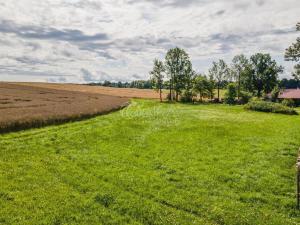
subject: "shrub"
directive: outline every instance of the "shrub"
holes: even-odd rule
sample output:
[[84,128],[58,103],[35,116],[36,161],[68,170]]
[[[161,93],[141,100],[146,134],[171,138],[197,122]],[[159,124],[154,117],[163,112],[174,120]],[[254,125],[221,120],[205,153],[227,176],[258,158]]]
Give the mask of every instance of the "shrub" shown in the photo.
[[263,98],[257,97],[252,97],[250,100],[250,102],[261,101],[263,101]]
[[[167,95],[167,100],[170,101],[171,101],[171,94],[169,92]],[[174,93],[173,94],[173,100],[175,100],[175,96],[176,97]]]
[[191,91],[184,91],[184,92],[180,99],[181,102],[191,102],[193,101],[193,97],[195,96],[193,92]]
[[224,102],[228,104],[235,104],[236,102],[237,93],[236,89],[236,85],[231,83],[232,84],[228,84],[227,89],[225,95]]
[[220,103],[224,102],[223,101],[221,98],[220,100],[217,98],[212,98],[214,99],[209,99],[208,102],[211,103],[215,104]]
[[280,93],[280,88],[277,86],[275,86],[271,93],[271,100],[274,102],[276,102]]
[[111,194],[106,194],[102,195],[96,195],[94,199],[95,202],[99,203],[105,207],[107,208],[108,207],[112,204],[114,203],[115,199]]
[[285,99],[282,101],[282,105],[284,105],[288,107],[295,107],[295,101],[291,99]]
[[240,93],[240,98],[238,102],[240,104],[247,104],[250,100],[252,98],[252,94],[248,92],[242,91]]
[[276,113],[292,115],[298,115],[298,113],[293,109],[289,107],[279,103],[268,102],[259,100],[253,100],[255,101],[250,101],[246,106],[245,104],[245,109],[249,110],[265,112],[269,112]]

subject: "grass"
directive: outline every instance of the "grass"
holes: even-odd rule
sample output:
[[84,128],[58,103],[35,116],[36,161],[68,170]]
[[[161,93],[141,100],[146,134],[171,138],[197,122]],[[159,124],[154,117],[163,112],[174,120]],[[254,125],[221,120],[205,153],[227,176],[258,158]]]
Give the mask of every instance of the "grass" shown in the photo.
[[261,225],[270,224],[300,224],[300,214],[295,207],[295,162],[300,141],[299,116],[293,116],[246,111],[241,106],[162,104],[147,100],[133,100],[132,105],[121,111],[84,121],[8,134],[0,136],[1,155],[0,160],[0,224],[206,224],[228,224],[232,225],[249,224]]

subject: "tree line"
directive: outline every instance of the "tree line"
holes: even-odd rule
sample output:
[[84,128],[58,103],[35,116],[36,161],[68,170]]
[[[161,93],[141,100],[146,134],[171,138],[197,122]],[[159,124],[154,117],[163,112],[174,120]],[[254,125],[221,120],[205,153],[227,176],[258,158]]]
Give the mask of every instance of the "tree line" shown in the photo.
[[[274,92],[278,93],[281,87],[289,88],[290,86],[299,87],[300,75],[300,64],[298,63],[295,67],[294,79],[288,80],[287,79],[279,80],[279,74],[283,72],[283,67],[277,64],[270,54],[262,53],[256,53],[248,58],[242,54],[235,56],[229,65],[222,59],[212,63],[212,65],[207,74],[199,74],[194,70],[189,56],[185,50],[177,47],[168,51],[163,61],[155,59],[152,71],[150,73],[150,79],[154,87],[160,94],[160,98],[162,102],[162,89],[168,88],[168,98],[170,101],[179,100],[191,102],[196,98],[201,100],[204,98],[208,98],[217,102],[221,102],[220,90],[227,86],[227,90],[225,98],[229,103],[236,99],[239,101],[246,99],[250,96],[261,97],[270,93]],[[300,38],[298,38],[296,43],[287,49],[285,55],[286,60],[300,62]],[[297,30],[300,31],[300,23],[297,23]],[[217,96],[215,99],[215,89],[217,92]]]
[[114,82],[106,80],[103,82],[94,83],[90,83],[87,85],[94,86],[102,86],[106,87],[123,88],[130,88],[147,89],[151,89],[153,88],[153,84],[152,84],[151,80],[137,80],[129,82],[124,82],[118,81],[120,82]]
[[[179,97],[184,101],[192,101],[194,97],[198,97],[201,101],[204,98],[213,99],[218,102],[221,101],[220,90],[224,88],[225,85],[231,84],[231,86],[235,86],[237,99],[240,99],[246,92],[254,96],[260,97],[271,92],[278,84],[278,75],[283,71],[283,67],[279,66],[276,61],[271,58],[270,54],[257,53],[249,58],[242,54],[235,56],[232,60],[232,62],[229,66],[225,61],[221,59],[213,63],[207,74],[199,74],[194,71],[188,54],[182,49],[177,47],[167,52],[164,62],[157,59],[155,59],[153,69],[150,73],[152,82],[155,88],[161,95],[163,87],[167,84],[169,92],[168,99],[178,101]],[[217,98],[214,99],[215,96],[215,88],[217,91]]]

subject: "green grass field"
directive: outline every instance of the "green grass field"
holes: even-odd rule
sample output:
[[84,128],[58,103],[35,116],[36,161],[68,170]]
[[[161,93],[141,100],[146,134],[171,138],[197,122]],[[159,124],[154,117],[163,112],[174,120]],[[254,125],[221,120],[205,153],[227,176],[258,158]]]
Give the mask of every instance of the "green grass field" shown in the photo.
[[270,224],[287,225],[300,223],[300,214],[295,207],[295,163],[300,142],[300,116],[292,116],[244,111],[241,106],[164,104],[149,100],[133,100],[131,106],[121,111],[84,121],[15,133],[0,135],[0,224],[147,224],[218,224],[239,225],[244,224],[263,225]]

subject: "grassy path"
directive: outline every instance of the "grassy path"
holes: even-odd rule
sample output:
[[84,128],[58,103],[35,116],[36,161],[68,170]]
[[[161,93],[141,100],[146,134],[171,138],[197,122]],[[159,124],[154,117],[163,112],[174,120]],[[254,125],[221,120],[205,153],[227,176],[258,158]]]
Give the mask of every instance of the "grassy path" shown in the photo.
[[241,107],[232,107],[220,105],[201,105],[197,106],[176,104],[172,105],[143,100],[134,100],[131,106],[119,112],[84,121],[0,136],[0,224],[183,224],[300,224],[300,214],[295,208],[295,161],[300,141],[300,116],[277,115],[244,111]]

